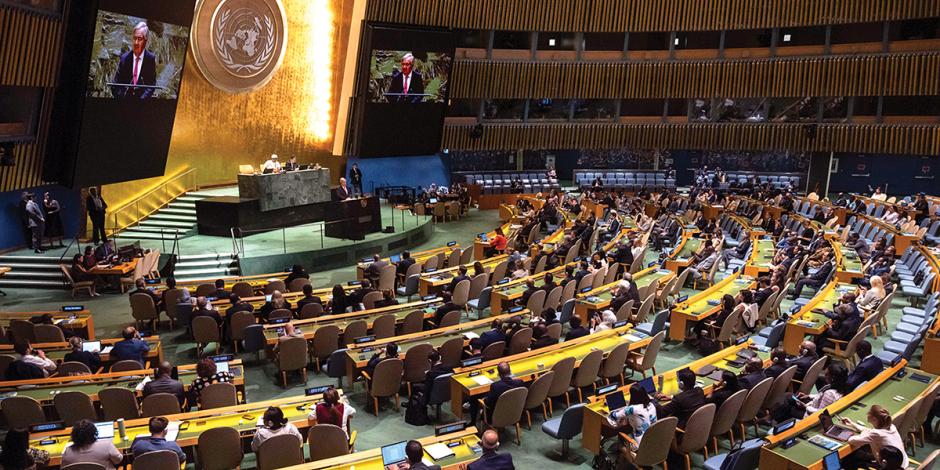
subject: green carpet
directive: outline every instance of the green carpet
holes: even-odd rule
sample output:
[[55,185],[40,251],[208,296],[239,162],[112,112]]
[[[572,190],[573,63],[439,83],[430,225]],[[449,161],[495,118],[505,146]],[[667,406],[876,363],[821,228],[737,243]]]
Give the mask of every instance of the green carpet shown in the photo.
[[[82,303],[95,313],[96,336],[103,338],[117,337],[121,328],[132,323],[127,295],[107,294],[95,299],[83,299],[73,302],[67,291],[7,289],[9,296],[0,298],[0,309],[7,311],[31,311],[45,309],[55,309],[66,303]],[[361,383],[351,390],[347,383],[345,390],[358,412],[352,421],[352,427],[360,433],[355,447],[360,450],[375,448],[391,442],[433,435],[433,425],[415,427],[404,423],[403,410],[393,410],[391,404],[385,404],[378,418],[365,410],[367,398]],[[592,456],[581,448],[578,439],[571,442],[572,452],[567,462],[560,461],[556,453],[561,450],[561,443],[550,438],[540,430],[542,419],[534,416],[533,430],[523,430],[521,447],[514,445],[511,429],[503,434],[502,450],[512,453],[517,469],[532,469],[553,465],[571,468],[590,468]],[[277,382],[275,366],[267,361],[259,361],[252,355],[243,355],[242,359],[248,362],[246,377],[247,399],[252,402],[303,394],[303,385],[297,375],[291,377],[290,388],[284,389]],[[433,236],[422,246],[413,247],[414,251],[441,246],[455,239],[463,246],[469,246],[477,233],[490,230],[498,224],[496,211],[474,211],[469,216],[457,221],[435,224]],[[167,332],[165,323],[159,332],[163,339],[167,359],[178,364],[195,363],[195,344],[182,338],[182,330]],[[657,371],[663,372],[680,367],[700,357],[697,353],[678,343],[667,343],[658,358]],[[355,279],[355,268],[346,268],[312,273],[311,280],[315,286],[323,286]],[[901,307],[908,305],[907,299],[899,295],[888,314],[889,325],[899,322]],[[334,379],[310,372],[307,386],[334,384]],[[922,459],[938,446],[929,442],[926,448],[918,448],[914,459]],[[878,352],[887,337],[881,336],[871,340]],[[248,454],[242,468],[252,468],[254,464],[253,456]],[[444,406],[442,422],[447,422],[450,418],[447,406]],[[697,454],[693,461],[695,466],[701,466],[702,456]],[[657,259],[659,253],[649,253],[647,262]],[[912,362],[913,367],[919,366],[919,357],[915,356]],[[791,303],[785,300],[782,309],[787,310]]]

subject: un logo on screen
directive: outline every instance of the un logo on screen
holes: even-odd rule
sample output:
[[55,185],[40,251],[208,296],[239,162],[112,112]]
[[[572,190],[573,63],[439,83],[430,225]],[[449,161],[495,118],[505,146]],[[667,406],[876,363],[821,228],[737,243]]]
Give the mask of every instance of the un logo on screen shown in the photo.
[[234,93],[257,90],[265,85],[273,76],[281,64],[286,47],[287,33],[286,15],[280,0],[199,0],[193,26],[192,47],[197,66],[208,81],[220,89]]

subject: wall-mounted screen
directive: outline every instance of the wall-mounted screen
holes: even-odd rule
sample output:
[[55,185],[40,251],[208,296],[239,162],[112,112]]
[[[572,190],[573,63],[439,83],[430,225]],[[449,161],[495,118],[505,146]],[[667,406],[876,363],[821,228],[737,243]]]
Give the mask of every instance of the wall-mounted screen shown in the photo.
[[439,150],[447,104],[451,70],[454,53],[454,34],[448,30],[421,29],[384,25],[368,25],[360,65],[360,86],[358,91],[361,116],[358,132],[359,157],[386,156],[431,155]]

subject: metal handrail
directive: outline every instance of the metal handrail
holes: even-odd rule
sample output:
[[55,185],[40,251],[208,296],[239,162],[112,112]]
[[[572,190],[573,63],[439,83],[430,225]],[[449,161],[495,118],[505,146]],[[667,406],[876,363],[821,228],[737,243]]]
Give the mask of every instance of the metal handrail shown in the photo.
[[[168,189],[170,184],[174,183],[185,177],[194,176],[198,168],[191,168],[165,181],[159,185],[131,201],[109,212],[112,217],[113,224],[111,228],[111,233],[114,234],[134,225],[139,225],[140,221],[166,206],[170,202],[181,195],[192,190],[198,190],[198,180],[194,177],[191,184],[186,184],[181,192],[175,192],[171,195]],[[154,209],[144,214],[141,213],[140,206],[141,201],[146,199],[162,190],[162,197]],[[119,216],[124,214],[125,210],[133,208],[134,213],[130,218],[132,221],[123,226],[119,225]]]

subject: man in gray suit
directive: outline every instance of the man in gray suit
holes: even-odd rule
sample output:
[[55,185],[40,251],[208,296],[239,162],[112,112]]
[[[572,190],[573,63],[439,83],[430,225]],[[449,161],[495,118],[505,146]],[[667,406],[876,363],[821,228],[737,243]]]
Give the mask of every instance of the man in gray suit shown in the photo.
[[33,246],[35,253],[43,253],[42,246],[42,240],[44,232],[44,226],[45,222],[44,215],[38,204],[33,200],[35,196],[31,193],[27,195],[26,209],[29,227],[32,232]]

